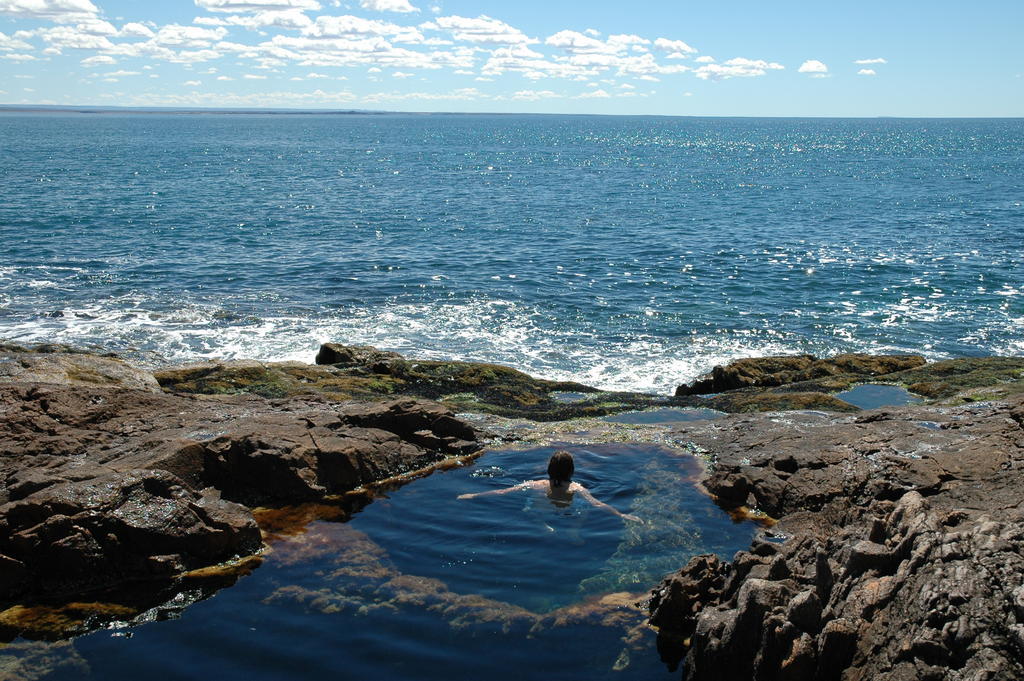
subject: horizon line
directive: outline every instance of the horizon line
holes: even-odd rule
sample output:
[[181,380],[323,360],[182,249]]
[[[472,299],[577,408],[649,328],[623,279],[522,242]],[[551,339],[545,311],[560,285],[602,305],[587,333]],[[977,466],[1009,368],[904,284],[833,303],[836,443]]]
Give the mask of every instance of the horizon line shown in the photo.
[[624,114],[590,113],[465,111],[406,111],[378,109],[354,109],[267,107],[188,107],[158,106],[148,107],[105,105],[10,104],[0,104],[0,112],[17,113],[43,113],[47,112],[74,113],[198,114],[245,115],[271,114],[290,115],[476,115],[512,116],[621,117],[705,118],[796,119],[848,119],[871,120],[886,119],[909,120],[1022,120],[1024,116],[995,116],[975,115],[969,116],[909,115],[785,115],[713,114]]

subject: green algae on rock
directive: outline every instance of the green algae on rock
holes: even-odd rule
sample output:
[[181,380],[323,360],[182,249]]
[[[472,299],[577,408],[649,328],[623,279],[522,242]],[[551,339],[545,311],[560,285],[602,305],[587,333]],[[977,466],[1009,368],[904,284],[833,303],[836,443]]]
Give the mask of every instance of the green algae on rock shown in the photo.
[[928,399],[945,403],[962,403],[1004,398],[1024,392],[1024,357],[959,358],[928,363],[919,355],[879,355],[848,354],[826,359],[805,355],[740,359],[725,366],[717,366],[707,375],[689,384],[678,386],[676,396],[707,395],[706,406],[727,412],[786,411],[806,409],[832,411],[856,411],[851,406],[835,398],[835,394],[865,383],[895,385]]
[[921,366],[927,362],[921,355],[876,355],[851,353],[837,355],[831,358],[820,359],[810,355],[776,356],[740,359],[723,366],[715,366],[709,374],[677,389],[676,395],[689,395],[718,393],[741,388],[767,388],[799,383],[824,380],[830,389],[825,392],[846,388],[859,381]]
[[[226,395],[248,393],[274,398],[315,394],[337,401],[360,400],[376,401],[406,396],[436,400],[458,411],[486,413],[545,421],[605,415],[622,411],[668,404],[669,398],[639,393],[605,392],[579,383],[538,379],[510,367],[488,363],[461,361],[415,360],[368,346],[347,346],[329,343],[322,346],[313,365],[297,362],[217,361],[163,369],[154,373],[157,380],[167,392]],[[699,406],[700,398],[669,400],[675,406]],[[558,398],[563,392],[584,395],[584,399],[570,403]]]

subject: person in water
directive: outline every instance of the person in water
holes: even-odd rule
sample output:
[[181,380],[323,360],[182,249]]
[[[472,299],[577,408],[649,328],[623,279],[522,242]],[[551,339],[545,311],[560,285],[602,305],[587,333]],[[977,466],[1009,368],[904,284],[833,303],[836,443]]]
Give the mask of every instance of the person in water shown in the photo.
[[503,494],[519,490],[530,489],[544,491],[551,502],[558,506],[569,506],[576,494],[595,507],[605,510],[616,515],[625,520],[642,522],[640,518],[630,514],[624,514],[613,507],[595,498],[585,486],[571,480],[575,469],[573,457],[568,451],[559,450],[552,455],[547,466],[548,479],[529,480],[508,488],[477,493],[461,494],[457,499],[469,499],[481,496]]

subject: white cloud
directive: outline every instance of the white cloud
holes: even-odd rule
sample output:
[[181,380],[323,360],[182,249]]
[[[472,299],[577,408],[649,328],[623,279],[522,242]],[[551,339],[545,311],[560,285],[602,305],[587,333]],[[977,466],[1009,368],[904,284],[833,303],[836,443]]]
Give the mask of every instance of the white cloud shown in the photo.
[[61,23],[83,21],[93,18],[99,13],[99,9],[89,0],[0,0],[0,14],[7,14],[25,18],[43,19]]
[[610,36],[605,42],[576,31],[564,30],[550,36],[545,40],[545,44],[554,47],[559,48],[573,55],[595,55],[599,54],[612,55],[623,54],[632,45],[643,45],[651,42],[638,36],[622,34]]
[[112,65],[117,63],[117,60],[112,57],[105,55],[98,55],[90,57],[81,60],[81,65],[87,67],[99,65]]
[[697,50],[681,40],[671,40],[664,38],[659,38],[654,41],[654,47],[668,53],[670,58],[682,58],[690,54],[696,53]]
[[274,10],[260,11],[246,15],[233,15],[225,18],[213,17],[197,17],[193,20],[194,24],[209,26],[239,26],[253,30],[270,27],[286,29],[303,29],[314,23],[302,10],[291,10]]
[[474,18],[453,15],[439,18],[421,25],[420,28],[431,30],[444,30],[450,32],[456,40],[473,43],[495,45],[533,44],[538,41],[527,36],[519,30],[504,22],[484,15]]
[[321,4],[315,0],[194,0],[197,6],[210,11],[231,13],[240,12],[250,12],[292,10],[321,10]]
[[264,80],[268,77],[264,75],[250,74],[244,74],[242,78],[249,80]]
[[818,77],[822,77],[828,73],[828,66],[819,60],[807,60],[799,67],[798,72],[811,74]]
[[210,28],[170,24],[160,28],[154,39],[157,44],[164,45],[187,47],[207,47],[212,43],[220,40],[226,36],[228,32],[224,27]]
[[118,35],[124,37],[153,38],[155,34],[150,28],[140,23],[134,22],[123,25]]
[[1,57],[0,58],[7,60],[17,62],[21,62],[34,61],[37,59],[33,55],[16,53],[11,54],[6,54]]
[[188,87],[194,87],[201,86],[201,81],[195,80],[185,81],[184,85]]
[[120,70],[112,72],[110,72],[103,75],[116,78],[121,77],[141,75],[141,72],[137,71]]
[[696,69],[694,73],[699,78],[705,80],[721,80],[736,77],[756,77],[765,75],[770,70],[781,70],[786,68],[780,64],[763,60],[753,60],[737,57],[720,64],[709,63]]
[[118,33],[117,29],[109,22],[97,19],[89,19],[76,23],[76,28],[79,32],[90,35],[105,36],[116,36]]
[[373,11],[385,12],[389,11],[402,13],[419,12],[420,10],[410,4],[408,0],[360,0],[360,7]]
[[584,33],[592,37],[600,37],[601,32],[593,28],[586,28]]
[[86,30],[80,30],[78,26],[59,26],[52,28],[39,30],[38,34],[49,44],[58,48],[104,50],[112,49],[114,45],[106,36],[93,33]]
[[350,15],[341,16],[323,16],[317,17],[316,21],[302,30],[302,35],[311,38],[343,38],[373,36],[394,36],[397,41],[404,42],[422,42],[423,36],[417,29],[383,21],[367,19]]
[[0,51],[27,50],[31,50],[32,46],[28,43],[12,36],[8,36],[2,32],[0,32]]
[[858,75],[867,76],[876,76],[876,71],[872,69],[868,69],[860,69],[857,73]]
[[392,73],[392,77],[401,79],[410,78],[415,76],[416,74],[397,71]]
[[695,58],[696,63],[713,63],[716,61],[713,57],[706,55]]
[[886,64],[887,60],[883,58],[872,58],[870,59],[864,59],[856,60],[852,63],[859,65],[882,64]]
[[218,82],[219,81],[230,81],[234,80],[231,76],[222,75],[217,77]]
[[329,75],[312,72],[309,72],[304,78],[311,79],[324,79],[329,78]]
[[608,92],[602,89],[591,91],[583,93],[577,96],[578,99],[607,98],[610,98],[611,96]]

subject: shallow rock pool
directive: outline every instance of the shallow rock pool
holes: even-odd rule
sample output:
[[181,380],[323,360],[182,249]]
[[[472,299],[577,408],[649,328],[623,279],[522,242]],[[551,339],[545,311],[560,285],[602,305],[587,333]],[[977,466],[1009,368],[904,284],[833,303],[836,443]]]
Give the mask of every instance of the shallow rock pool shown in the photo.
[[67,643],[17,642],[0,652],[0,661],[8,668],[25,670],[28,679],[181,679],[216,678],[222,681],[276,679],[505,679],[540,678],[674,679],[660,660],[644,609],[636,606],[663,575],[684,565],[691,556],[712,551],[726,558],[749,545],[756,528],[751,522],[735,523],[694,484],[701,468],[689,454],[646,444],[603,444],[567,447],[577,460],[575,480],[587,486],[596,498],[641,519],[633,522],[586,503],[577,496],[567,508],[554,505],[541,493],[526,490],[458,500],[460,494],[505,489],[527,479],[544,478],[547,460],[556,447],[488,452],[470,466],[432,475],[381,495],[350,517],[319,507],[263,514],[271,548],[263,565],[234,586],[183,610],[180,617],[128,629],[115,624]]

